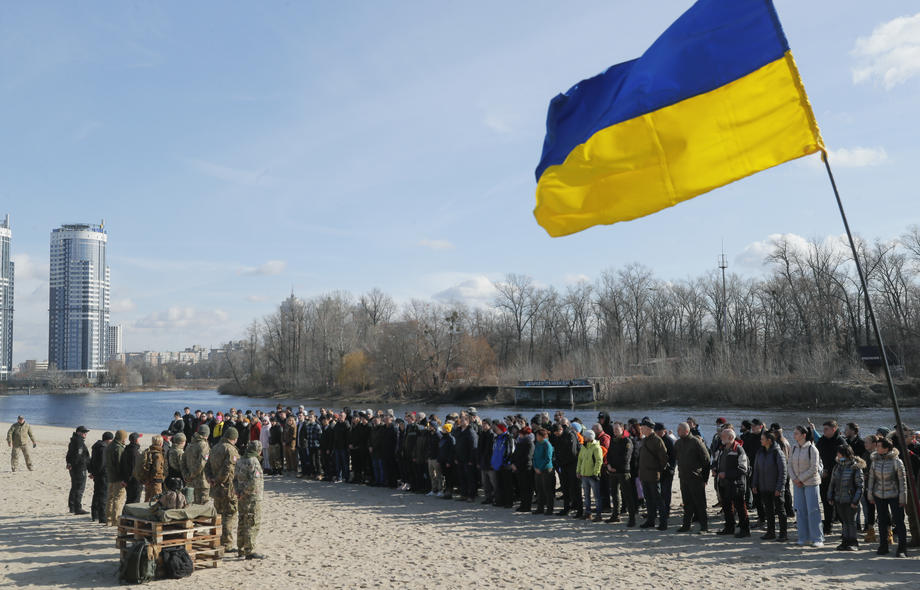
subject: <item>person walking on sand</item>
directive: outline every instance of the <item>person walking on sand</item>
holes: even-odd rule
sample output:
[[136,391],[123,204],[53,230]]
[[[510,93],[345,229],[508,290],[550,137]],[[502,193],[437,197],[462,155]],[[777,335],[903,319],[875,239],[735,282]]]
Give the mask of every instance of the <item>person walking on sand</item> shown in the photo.
[[108,487],[106,501],[106,525],[111,526],[116,526],[120,515],[125,503],[126,495],[125,489],[126,485],[126,479],[122,466],[122,459],[125,449],[125,443],[128,433],[124,430],[117,430],[114,436],[114,441],[106,447],[104,455],[105,472]]
[[24,417],[20,415],[15,423],[13,423],[8,431],[7,436],[8,446],[12,448],[11,457],[11,468],[14,473],[18,467],[18,454],[22,454],[28,470],[32,472],[33,466],[28,445],[30,441],[33,449],[37,447],[37,442],[32,431],[31,426],[27,424]]
[[788,466],[794,489],[794,503],[797,516],[798,539],[797,543],[800,547],[809,544],[814,547],[823,547],[824,541],[821,514],[821,502],[819,496],[819,488],[821,481],[821,461],[818,451],[811,440],[808,428],[799,425],[793,430],[794,443]]
[[84,515],[89,513],[82,508],[82,501],[85,489],[90,454],[85,443],[86,435],[90,431],[81,425],[77,427],[71,438],[66,456],[66,467],[69,472],[71,480],[71,486],[68,499],[69,509],[72,514]]

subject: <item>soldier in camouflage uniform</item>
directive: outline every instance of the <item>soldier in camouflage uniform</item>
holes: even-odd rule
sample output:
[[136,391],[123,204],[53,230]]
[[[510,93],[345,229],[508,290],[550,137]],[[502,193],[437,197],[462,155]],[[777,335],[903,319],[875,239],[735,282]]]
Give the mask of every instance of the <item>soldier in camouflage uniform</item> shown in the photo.
[[238,521],[238,511],[237,498],[233,488],[235,466],[240,457],[236,444],[238,437],[238,431],[233,427],[225,427],[221,441],[212,450],[206,466],[206,471],[211,487],[211,494],[216,510],[222,517],[222,527],[221,542],[226,552],[236,551],[235,542],[235,533]]
[[194,488],[194,504],[205,504],[210,501],[209,492],[210,485],[204,471],[211,452],[208,440],[210,430],[207,425],[200,425],[195,435],[183,454],[181,460],[182,475],[187,486]]
[[168,479],[175,478],[181,480],[179,488],[184,487],[184,479],[181,468],[182,462],[182,457],[184,453],[186,441],[185,435],[180,432],[175,435],[172,440],[172,444],[166,454],[167,476]]
[[239,556],[247,559],[263,559],[264,555],[254,552],[255,545],[261,520],[261,507],[264,483],[261,454],[262,446],[260,441],[251,441],[247,445],[244,456],[237,462],[234,477],[234,487],[239,504],[239,523],[238,538]]
[[30,425],[26,423],[24,417],[20,415],[17,419],[17,422],[13,423],[7,433],[7,438],[8,446],[12,447],[11,460],[11,468],[14,473],[18,467],[18,455],[21,451],[29,471],[33,471],[33,466],[28,446],[30,441],[33,449],[37,444]]

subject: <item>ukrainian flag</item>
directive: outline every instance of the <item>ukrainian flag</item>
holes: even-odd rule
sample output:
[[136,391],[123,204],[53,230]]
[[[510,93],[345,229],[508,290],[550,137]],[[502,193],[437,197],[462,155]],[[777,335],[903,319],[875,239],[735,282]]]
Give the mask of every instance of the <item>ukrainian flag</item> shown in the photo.
[[663,33],[640,58],[616,65],[597,76],[584,80],[550,102],[542,156],[536,171],[537,182],[535,218],[552,237],[568,235],[598,224],[610,224],[645,216],[765,169],[824,149],[820,132],[771,0],[699,0]]

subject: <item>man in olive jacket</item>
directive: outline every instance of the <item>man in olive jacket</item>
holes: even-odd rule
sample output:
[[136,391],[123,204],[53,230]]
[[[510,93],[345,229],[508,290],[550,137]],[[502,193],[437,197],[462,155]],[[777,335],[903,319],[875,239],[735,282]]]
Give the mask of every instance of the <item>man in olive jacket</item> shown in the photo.
[[664,503],[661,497],[659,485],[661,472],[666,468],[669,459],[666,446],[662,439],[654,431],[654,423],[644,418],[640,425],[640,432],[642,436],[642,444],[639,450],[638,473],[646,502],[648,513],[646,521],[641,524],[639,528],[650,528],[655,526],[656,517],[660,517],[659,530],[666,530],[668,526]]
[[12,447],[11,458],[11,465],[12,471],[16,471],[18,467],[18,454],[21,452],[25,460],[28,471],[32,471],[33,467],[29,450],[29,442],[34,449],[37,444],[30,425],[26,423],[24,417],[19,415],[16,423],[12,424],[7,434],[7,438],[8,446]]
[[104,452],[104,459],[106,479],[108,486],[106,502],[106,526],[116,526],[118,518],[124,506],[126,497],[126,478],[122,468],[122,458],[124,453],[127,434],[125,430],[119,430],[115,433],[114,441],[107,446]]
[[677,429],[679,438],[674,447],[677,460],[680,487],[684,508],[683,523],[677,532],[689,532],[694,518],[699,520],[701,533],[708,530],[708,524],[706,508],[705,486],[709,476],[710,458],[709,452],[701,438],[692,435],[689,423],[684,422],[679,424]]

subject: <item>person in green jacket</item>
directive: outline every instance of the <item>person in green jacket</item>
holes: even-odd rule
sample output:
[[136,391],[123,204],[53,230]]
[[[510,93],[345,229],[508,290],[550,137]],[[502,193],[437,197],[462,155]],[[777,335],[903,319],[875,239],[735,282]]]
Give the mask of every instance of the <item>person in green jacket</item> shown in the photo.
[[106,505],[106,526],[116,526],[126,500],[126,486],[127,476],[122,469],[122,457],[124,453],[127,434],[126,430],[118,430],[114,436],[114,441],[107,446],[104,452],[104,461],[107,485],[108,485]]
[[578,455],[576,471],[577,476],[581,481],[584,500],[584,513],[580,510],[573,516],[590,519],[592,493],[595,500],[595,522],[600,522],[602,519],[601,515],[602,505],[600,498],[600,475],[603,464],[603,455],[600,445],[595,439],[595,433],[591,430],[586,430],[584,434],[585,441]]

